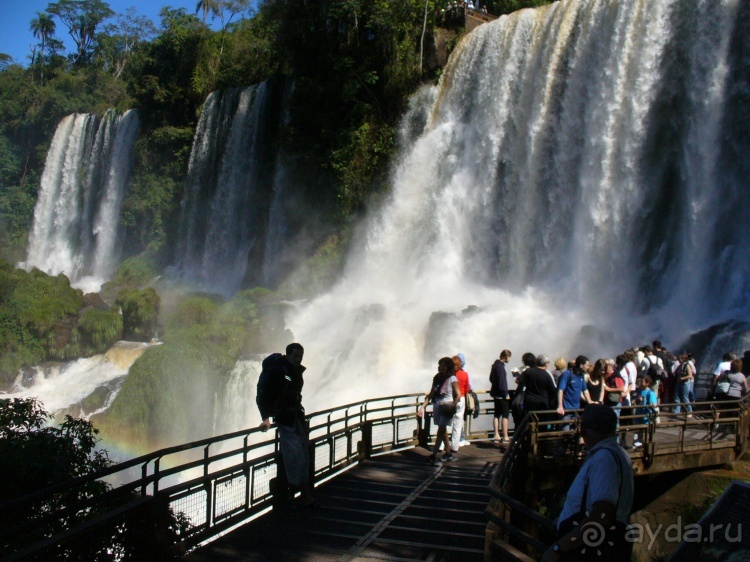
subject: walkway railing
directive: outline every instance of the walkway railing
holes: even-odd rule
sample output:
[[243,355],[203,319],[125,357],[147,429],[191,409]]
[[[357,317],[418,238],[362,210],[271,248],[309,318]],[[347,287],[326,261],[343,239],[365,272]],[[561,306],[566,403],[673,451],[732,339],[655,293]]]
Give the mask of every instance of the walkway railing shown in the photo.
[[[584,459],[584,448],[581,437],[580,410],[568,412],[574,416],[568,420],[559,420],[556,412],[535,412],[527,416],[515,431],[512,442],[491,482],[490,489],[493,500],[486,511],[492,524],[488,527],[487,560],[533,561],[543,553],[554,538],[555,528],[551,513],[540,513],[539,490],[566,490]],[[747,450],[750,427],[750,396],[737,400],[694,403],[691,415],[684,411],[677,413],[671,412],[676,404],[661,404],[658,411],[652,411],[646,415],[637,413],[637,406],[622,408],[618,433],[627,445],[639,444],[629,451],[636,476],[676,470],[716,465],[735,460]]]
[[[286,500],[286,484],[277,431],[262,432],[257,427],[160,450],[0,505],[0,513],[10,514],[0,531],[0,557],[5,560],[64,558],[70,544],[80,544],[94,534],[111,532],[123,534],[134,528],[139,543],[147,553],[179,554]],[[416,415],[424,394],[407,394],[363,401],[314,413],[307,417],[310,433],[310,472],[313,482],[320,482],[372,455],[431,442],[430,412],[423,420]],[[466,438],[488,438],[492,431],[492,402],[488,395],[479,392],[482,415],[466,420]],[[177,544],[165,530],[170,524],[177,534]]]

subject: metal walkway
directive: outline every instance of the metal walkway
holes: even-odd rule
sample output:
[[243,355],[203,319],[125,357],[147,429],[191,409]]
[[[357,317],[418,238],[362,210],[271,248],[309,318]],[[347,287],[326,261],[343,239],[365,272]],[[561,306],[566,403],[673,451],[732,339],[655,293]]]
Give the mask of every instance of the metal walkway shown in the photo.
[[[127,536],[138,536],[137,546],[158,560],[187,553],[188,560],[434,560],[531,560],[552,542],[550,512],[540,510],[568,487],[584,459],[578,418],[569,431],[559,427],[569,423],[535,412],[514,429],[514,439],[505,456],[486,440],[492,435],[492,398],[481,392],[481,414],[466,421],[466,435],[475,443],[463,449],[461,460],[434,468],[426,463],[427,445],[434,436],[430,416],[417,417],[423,394],[401,395],[371,399],[309,414],[310,475],[327,510],[267,510],[279,500],[274,493],[287,488],[276,431],[265,433],[256,427],[162,449],[4,503],[0,512],[17,514],[0,531],[0,558],[11,560],[59,560],[82,544],[107,550]],[[636,432],[642,445],[630,452],[636,476],[729,463],[747,451],[750,433],[750,397],[737,401],[696,403],[693,417],[669,412],[671,405],[662,404],[660,415],[622,408],[620,431],[630,434],[626,441],[632,443]],[[171,527],[174,515],[179,519],[178,528]]]
[[429,452],[421,447],[371,458],[316,488],[316,494],[324,509],[277,509],[196,550],[185,558],[190,562],[211,561],[360,561],[364,560],[423,561],[481,561],[484,556],[485,531],[487,523],[485,512],[490,499],[488,485],[494,470],[501,458],[501,450],[486,441],[462,447],[457,461],[430,466],[426,461]]

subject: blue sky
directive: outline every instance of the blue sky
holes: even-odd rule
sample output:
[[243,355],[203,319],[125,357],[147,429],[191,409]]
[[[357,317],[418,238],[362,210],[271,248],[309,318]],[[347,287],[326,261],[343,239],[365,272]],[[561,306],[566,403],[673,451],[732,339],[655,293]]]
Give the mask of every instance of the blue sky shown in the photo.
[[[31,20],[36,17],[36,12],[43,12],[52,0],[0,0],[0,53],[4,53],[13,57],[17,63],[27,66],[30,61],[31,46],[38,43],[29,28]],[[168,5],[174,8],[184,8],[190,13],[194,13],[198,0],[106,0],[112,10],[116,13],[123,13],[130,7],[135,7],[138,14],[144,15],[150,18],[158,28],[159,22],[158,14],[163,6]],[[56,28],[55,37],[65,42],[67,50],[70,51],[75,47],[64,25],[55,17]]]

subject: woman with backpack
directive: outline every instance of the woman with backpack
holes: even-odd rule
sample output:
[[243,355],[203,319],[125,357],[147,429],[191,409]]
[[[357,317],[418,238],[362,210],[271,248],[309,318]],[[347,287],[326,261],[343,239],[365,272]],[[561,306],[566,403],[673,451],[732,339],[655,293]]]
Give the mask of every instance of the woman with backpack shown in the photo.
[[[603,365],[605,376],[603,390],[603,403],[614,410],[617,417],[619,429],[622,404],[625,395],[629,393],[628,384],[624,376],[625,356],[619,355],[616,361],[609,359],[599,359],[605,364]],[[626,450],[630,448],[625,441],[627,433],[623,430],[618,438],[620,443]]]
[[692,417],[692,408],[690,396],[693,390],[695,374],[695,365],[691,356],[685,352],[679,355],[679,365],[675,370],[675,399],[676,405],[674,409],[675,413],[681,413],[681,403],[684,403],[687,417]]
[[451,452],[449,437],[447,431],[447,427],[451,422],[459,403],[460,393],[457,379],[455,373],[454,363],[452,357],[442,357],[438,363],[438,372],[433,379],[432,386],[424,402],[420,407],[417,414],[420,418],[424,416],[424,412],[428,403],[433,402],[433,418],[438,427],[432,454],[428,459],[429,464],[435,464],[442,443],[446,449],[441,461],[451,461],[456,459]]
[[[748,393],[748,385],[746,377],[742,373],[742,360],[735,359],[731,361],[729,370],[724,372],[716,377],[714,383],[714,400],[719,401],[726,401],[738,399]],[[728,410],[736,407],[731,403],[724,403],[717,406],[717,410]],[[717,411],[717,419],[719,419],[721,414]],[[718,425],[714,428],[719,429]]]

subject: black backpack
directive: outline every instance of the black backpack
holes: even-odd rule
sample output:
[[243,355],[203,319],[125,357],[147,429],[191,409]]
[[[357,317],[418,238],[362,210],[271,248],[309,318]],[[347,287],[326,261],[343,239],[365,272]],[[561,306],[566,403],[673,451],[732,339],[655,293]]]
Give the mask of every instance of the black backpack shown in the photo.
[[653,362],[647,357],[650,364],[647,370],[647,375],[651,377],[654,382],[657,382],[663,380],[667,374],[665,370],[659,366],[658,362]]
[[680,380],[684,377],[688,376],[688,368],[689,362],[684,362],[679,365],[677,372],[677,376]]
[[257,384],[256,393],[256,402],[263,415],[263,408],[267,405],[271,407],[271,415],[275,415],[276,406],[279,396],[269,396],[271,387],[270,383],[272,370],[280,365],[283,365],[283,355],[279,353],[274,353],[265,358],[262,363],[262,370]]

